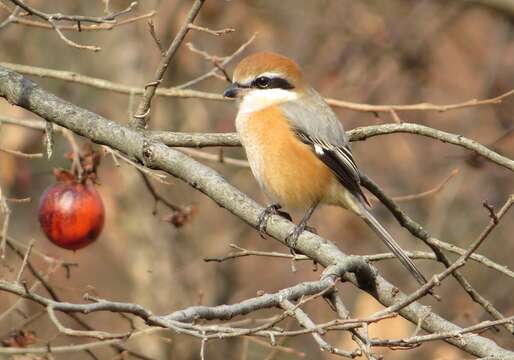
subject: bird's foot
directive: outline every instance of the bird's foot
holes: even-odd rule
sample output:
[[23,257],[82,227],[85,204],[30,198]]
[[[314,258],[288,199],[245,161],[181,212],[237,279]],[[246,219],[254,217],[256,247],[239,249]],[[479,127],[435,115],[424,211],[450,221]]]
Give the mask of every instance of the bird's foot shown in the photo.
[[318,203],[315,203],[307,210],[299,224],[294,227],[293,231],[285,238],[286,245],[288,245],[290,249],[295,249],[297,241],[301,233],[305,230],[310,231],[314,233],[317,233],[315,229],[307,226],[307,224],[313,213]]
[[263,239],[266,232],[268,218],[272,215],[278,215],[292,222],[291,216],[286,212],[280,211],[281,207],[279,204],[273,204],[266,207],[258,217],[258,222],[257,226],[260,235]]
[[312,233],[317,235],[318,234],[316,228],[301,223],[297,225],[296,225],[292,232],[288,235],[286,239],[286,243],[290,248],[291,253],[294,255],[298,254],[299,252],[294,250],[295,246],[296,248],[296,243],[299,237],[303,231],[308,231]]
[[300,235],[307,227],[305,223],[301,223],[297,225],[296,225],[291,233],[287,236],[285,240],[286,244],[291,250],[292,254],[296,254],[295,249],[297,242],[298,239]]

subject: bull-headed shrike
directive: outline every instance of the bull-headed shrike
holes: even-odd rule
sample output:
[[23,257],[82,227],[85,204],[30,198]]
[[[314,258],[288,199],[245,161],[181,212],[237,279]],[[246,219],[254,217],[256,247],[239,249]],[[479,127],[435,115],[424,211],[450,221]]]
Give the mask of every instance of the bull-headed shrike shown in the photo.
[[369,203],[361,188],[358,168],[355,162],[342,125],[334,113],[317,91],[307,83],[298,65],[292,59],[273,53],[265,52],[251,55],[242,60],[235,69],[232,84],[224,91],[224,96],[238,99],[239,109],[236,120],[236,128],[245,151],[253,174],[262,189],[272,202],[261,215],[258,227],[263,231],[270,213],[279,213],[280,206],[306,210],[304,217],[287,239],[292,248],[303,230],[317,205],[321,203],[335,205],[351,210],[367,223],[412,274],[421,285],[427,280],[398,244],[370,212]]

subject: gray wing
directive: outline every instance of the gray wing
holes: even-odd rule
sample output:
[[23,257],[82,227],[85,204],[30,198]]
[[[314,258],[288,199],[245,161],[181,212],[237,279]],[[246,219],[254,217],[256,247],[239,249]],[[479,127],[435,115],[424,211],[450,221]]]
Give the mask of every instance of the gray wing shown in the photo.
[[[365,204],[370,205],[362,190],[360,184],[359,170],[355,162],[342,125],[334,113],[318,93],[313,90],[303,97],[301,102],[286,102],[280,105],[282,110],[289,121],[291,126],[301,141],[311,146],[313,151],[320,160],[333,171],[340,183],[344,186],[357,198]],[[315,117],[318,121],[312,121]]]

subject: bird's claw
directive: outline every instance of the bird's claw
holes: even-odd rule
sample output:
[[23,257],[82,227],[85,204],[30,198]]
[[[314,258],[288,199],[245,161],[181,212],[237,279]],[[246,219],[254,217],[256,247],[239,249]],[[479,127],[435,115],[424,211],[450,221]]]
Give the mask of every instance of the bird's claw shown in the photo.
[[305,224],[300,224],[296,225],[292,232],[287,236],[285,240],[293,255],[295,255],[299,252],[295,251],[297,241],[299,237],[303,231],[308,231],[312,233],[317,234],[317,230],[313,227],[311,227]]
[[261,213],[258,218],[257,228],[258,228],[260,236],[263,238],[266,233],[267,224],[268,220],[271,215],[279,215],[292,222],[291,216],[286,212],[280,210],[281,206],[278,204],[273,204],[266,207]]
[[285,241],[288,247],[294,250],[296,246],[297,242],[298,239],[301,233],[305,230],[306,226],[304,224],[300,224],[295,226],[292,232],[286,237]]

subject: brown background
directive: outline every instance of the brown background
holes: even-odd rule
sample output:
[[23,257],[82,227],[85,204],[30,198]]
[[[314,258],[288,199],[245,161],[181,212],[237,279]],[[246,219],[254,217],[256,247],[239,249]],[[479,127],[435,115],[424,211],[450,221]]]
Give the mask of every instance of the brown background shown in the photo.
[[[464,1],[414,1],[288,0],[234,1],[210,0],[203,8],[195,24],[217,29],[231,26],[236,32],[219,37],[194,31],[186,38],[198,48],[220,56],[229,55],[256,32],[258,36],[245,53],[266,50],[277,51],[297,59],[309,80],[326,97],[373,104],[407,104],[425,101],[447,104],[499,95],[514,87],[514,60],[513,13],[498,11]],[[255,231],[199,193],[170,177],[168,186],[155,183],[160,192],[179,205],[196,204],[199,214],[180,230],[161,220],[169,211],[160,205],[158,215],[152,216],[153,201],[136,170],[130,166],[115,167],[110,157],[104,157],[99,174],[107,215],[105,229],[96,244],[75,253],[59,249],[44,238],[36,219],[38,196],[53,181],[52,168],[68,166],[62,154],[70,149],[60,136],[52,159],[26,160],[0,152],[0,184],[8,197],[32,197],[30,204],[13,204],[9,234],[23,243],[35,238],[37,249],[52,256],[80,263],[67,280],[62,270],[50,279],[58,292],[69,301],[80,301],[84,291],[112,300],[135,302],[161,314],[199,303],[211,305],[236,302],[255,295],[258,290],[271,292],[320,275],[307,263],[297,264],[298,271],[292,274],[288,260],[248,257],[220,264],[203,262],[203,257],[227,254],[230,242],[250,249],[288,251],[273,240],[262,240]],[[488,220],[482,201],[500,205],[512,191],[512,175],[508,170],[475,158],[460,148],[410,134],[387,135],[352,145],[359,166],[393,196],[417,193],[435,187],[455,168],[460,172],[440,192],[427,198],[401,203],[405,211],[440,239],[464,247],[477,236]],[[140,87],[151,79],[160,56],[144,21],[102,32],[66,33],[77,42],[103,47],[99,54],[69,47],[52,31],[13,24],[0,32],[0,60],[79,73]],[[403,121],[423,124],[472,138],[512,158],[514,139],[509,133],[513,123],[514,100],[508,98],[502,105],[467,108],[444,113],[430,112],[399,113]],[[176,131],[233,131],[234,106],[230,103],[191,99],[156,98],[153,104],[151,128]],[[359,219],[341,210],[327,207],[317,210],[312,222],[321,235],[336,241],[345,252],[359,254],[385,252],[384,247]],[[128,122],[130,97],[57,80],[35,79],[41,85],[69,101],[120,122]],[[198,359],[199,343],[194,339],[162,331],[158,335],[144,336],[130,342],[130,347],[156,359]],[[423,301],[447,318],[465,327],[488,317],[452,279],[448,279],[438,290],[445,302]],[[513,314],[512,280],[472,262],[462,271],[482,293],[505,314]],[[156,8],[155,25],[162,42],[168,45],[190,7],[190,1],[142,1],[137,10],[138,15]],[[478,252],[510,267],[514,267],[513,221],[510,213]],[[178,85],[209,70],[213,65],[182,46],[166,74],[164,86]],[[0,140],[3,147],[33,152],[42,151],[41,132],[5,125],[1,127]],[[471,358],[439,341],[408,352],[383,350],[389,359],[460,359]],[[33,1],[29,4],[46,11],[92,15],[102,14],[102,1]],[[235,185],[263,204],[265,200],[248,169],[209,163]],[[341,285],[343,298],[354,316],[363,316],[381,307],[373,299],[350,286]],[[374,212],[405,249],[427,249],[401,228],[382,206],[376,204]],[[390,116],[335,109],[347,129],[393,121]],[[415,327],[403,319],[384,321],[370,328],[372,336],[395,338],[411,334]],[[243,339],[208,343],[208,359],[241,359]],[[415,283],[396,260],[377,265],[386,277],[405,290],[413,291]],[[309,336],[286,340],[285,345],[306,353],[309,359],[328,358]],[[96,313],[86,318],[98,328],[119,331],[127,329],[127,321],[118,316]],[[308,311],[316,321],[329,320],[333,315],[322,300],[307,305]],[[48,321],[40,321],[31,326],[43,344],[57,332]],[[249,341],[247,359],[264,359],[272,350]],[[12,278],[19,264],[12,255],[0,267],[0,278]],[[193,88],[221,93],[227,83],[211,78]],[[347,334],[330,334],[327,339],[341,348],[354,348]],[[32,116],[1,101],[0,114],[15,117]],[[15,327],[21,317],[14,312],[0,324],[1,335]],[[0,311],[17,301],[16,297],[0,293]],[[442,268],[433,262],[419,261],[420,266],[428,275]],[[495,338],[501,345],[512,348],[512,340],[502,331]],[[109,359],[115,354],[107,348],[94,351],[102,359]],[[87,359],[84,353],[57,355],[59,359]],[[240,149],[228,149],[225,154],[240,158],[244,156]],[[53,345],[81,341],[60,336]],[[113,8],[122,9],[129,1],[110,1]],[[35,305],[25,304],[20,308],[28,314],[37,310]],[[276,359],[294,359],[293,355],[278,353]],[[33,261],[44,270],[47,265],[35,256]],[[230,73],[239,58],[227,68]]]

